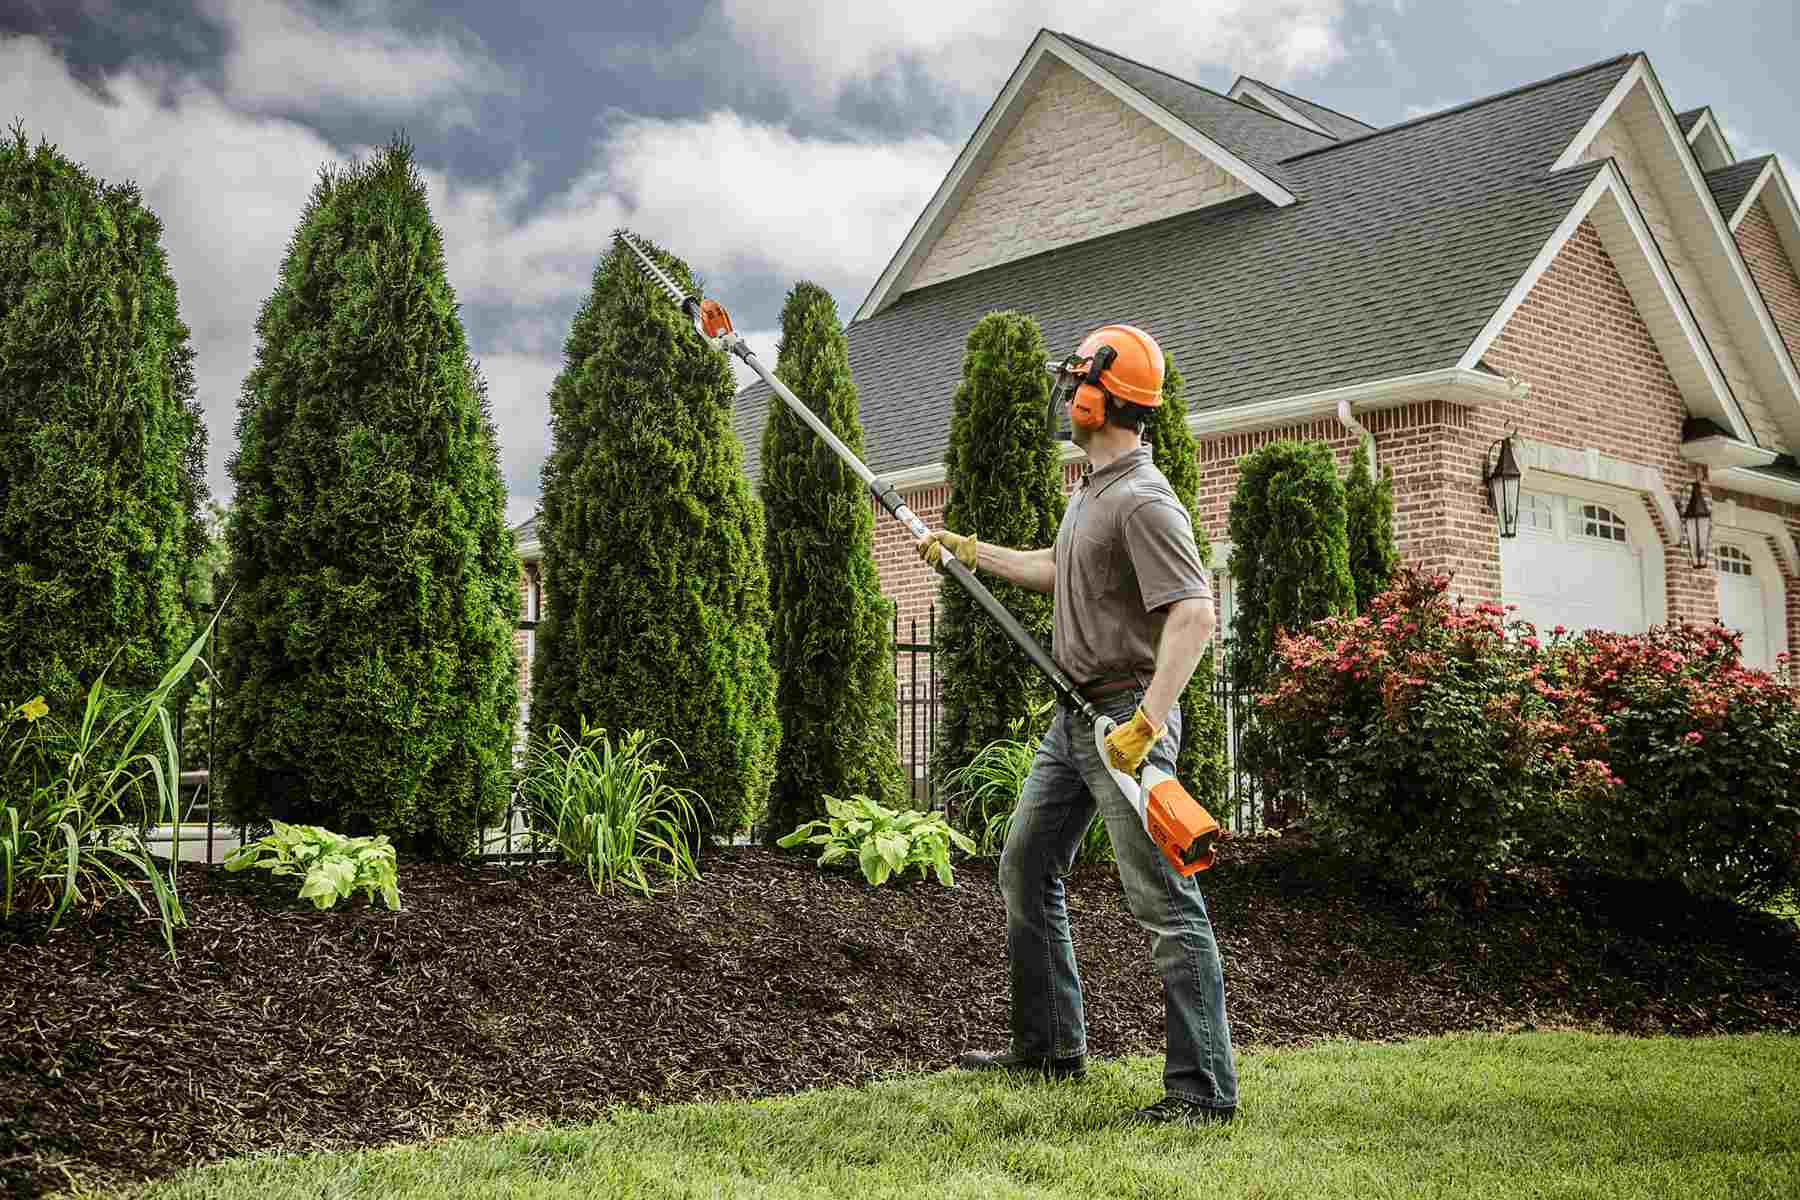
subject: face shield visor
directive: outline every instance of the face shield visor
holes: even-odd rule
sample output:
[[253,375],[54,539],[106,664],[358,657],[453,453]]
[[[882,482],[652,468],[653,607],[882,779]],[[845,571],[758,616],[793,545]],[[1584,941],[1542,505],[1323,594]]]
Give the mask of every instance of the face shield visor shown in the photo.
[[1071,441],[1073,436],[1072,409],[1081,388],[1088,386],[1094,387],[1094,414],[1102,420],[1092,422],[1089,427],[1097,427],[1104,419],[1104,390],[1100,376],[1113,363],[1116,353],[1110,345],[1101,345],[1091,357],[1084,359],[1072,354],[1061,361],[1051,360],[1046,362],[1046,369],[1052,378],[1046,421],[1049,436],[1055,441]]

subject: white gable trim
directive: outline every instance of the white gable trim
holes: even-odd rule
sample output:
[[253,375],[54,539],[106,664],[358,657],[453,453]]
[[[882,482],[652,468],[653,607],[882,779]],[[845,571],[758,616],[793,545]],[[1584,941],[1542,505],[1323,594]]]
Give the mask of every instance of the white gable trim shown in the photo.
[[1062,63],[1107,91],[1119,101],[1281,208],[1295,203],[1296,197],[1269,177],[1045,30],[1039,33],[928,204],[852,319],[856,321],[876,315],[899,295],[961,203],[993,151],[1015,123],[1029,86],[1047,57]]
[[1711,145],[1720,161],[1718,167],[1729,165],[1736,160],[1717,123],[1710,107],[1706,107],[1684,138],[1690,147],[1695,147],[1697,155],[1700,140],[1704,137]]
[[1240,79],[1227,94],[1227,99],[1238,100],[1242,96],[1247,95],[1258,104],[1283,119],[1336,141],[1341,140],[1338,136],[1307,117],[1280,97],[1261,85],[1246,79]]
[[[1698,362],[1709,386],[1710,396],[1684,396],[1691,411],[1727,421],[1739,440],[1755,440],[1720,367],[1645,220],[1615,163],[1605,162],[1531,264],[1458,362],[1459,369],[1474,369],[1578,227],[1604,199],[1611,201],[1601,216],[1616,216],[1628,228],[1682,331],[1686,348]],[[1658,345],[1667,358],[1669,348]]]
[[[1666,96],[1646,57],[1641,54],[1553,165],[1553,172],[1573,166],[1636,86],[1642,84],[1675,152],[1677,160],[1706,223],[1713,229],[1721,251],[1762,334],[1766,351],[1787,388],[1787,400],[1795,410],[1786,421],[1776,415],[1777,424],[1790,431],[1800,419],[1800,375],[1778,331],[1761,291],[1755,284],[1742,255],[1712,196],[1692,147],[1682,135]],[[1723,306],[1728,306],[1732,298],[1720,296],[1714,298]],[[1773,405],[1780,397],[1771,394],[1767,399]],[[1704,253],[1704,248],[1694,247],[1695,253]]]
[[1763,187],[1776,173],[1777,161],[1772,157],[1750,186],[1736,209],[1727,219],[1728,227],[1735,233],[1739,224],[1756,201]]

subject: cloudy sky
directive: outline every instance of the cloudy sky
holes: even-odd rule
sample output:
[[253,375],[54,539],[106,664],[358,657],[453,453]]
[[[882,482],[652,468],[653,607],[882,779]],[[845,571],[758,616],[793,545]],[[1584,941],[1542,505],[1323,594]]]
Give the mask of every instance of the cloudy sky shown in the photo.
[[531,515],[548,438],[547,391],[561,364],[561,344],[611,229],[624,224],[656,238],[686,258],[770,364],[782,296],[797,278],[827,286],[849,319],[1040,26],[1062,30],[1223,92],[1243,72],[1381,126],[1630,51],[1646,50],[1677,110],[1712,103],[1739,158],[1774,151],[1800,162],[1800,95],[1790,86],[1800,49],[1794,0],[1187,0],[1132,17],[1114,0],[911,0],[906,6],[825,0],[523,0],[521,13],[483,0],[0,0],[0,117],[52,142],[106,180],[135,179],[160,218],[195,346],[211,436],[210,483],[224,501],[237,393],[254,356],[253,323],[320,167],[366,153],[402,130],[415,145],[447,243],[450,277],[494,401],[514,522]]

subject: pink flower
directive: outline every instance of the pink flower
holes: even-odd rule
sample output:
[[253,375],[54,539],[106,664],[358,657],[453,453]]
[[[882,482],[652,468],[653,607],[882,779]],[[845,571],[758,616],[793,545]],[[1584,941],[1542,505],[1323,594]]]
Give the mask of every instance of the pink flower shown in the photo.
[[1698,731],[1689,731],[1683,738],[1684,742],[1690,745],[1699,745],[1703,740],[1703,735]]

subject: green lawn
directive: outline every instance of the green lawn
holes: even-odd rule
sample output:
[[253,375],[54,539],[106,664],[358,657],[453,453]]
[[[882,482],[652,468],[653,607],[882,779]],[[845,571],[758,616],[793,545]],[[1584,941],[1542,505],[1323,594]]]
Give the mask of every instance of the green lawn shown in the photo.
[[675,1106],[653,1112],[622,1111],[593,1127],[518,1131],[411,1148],[225,1163],[135,1194],[160,1198],[399,1197],[754,1197],[778,1200],[801,1197],[1459,1197],[1800,1197],[1800,1038],[1769,1035],[1696,1040],[1642,1040],[1568,1033],[1450,1037],[1396,1045],[1349,1043],[1243,1056],[1240,1120],[1223,1128],[1130,1130],[1115,1123],[1120,1112],[1158,1096],[1160,1059],[1103,1063],[1082,1083],[1027,1083],[946,1073],[758,1102]]

